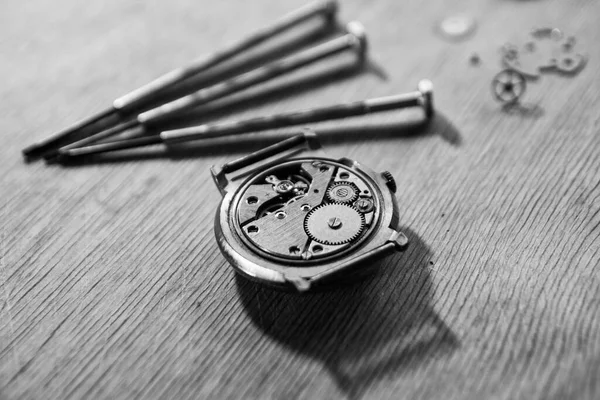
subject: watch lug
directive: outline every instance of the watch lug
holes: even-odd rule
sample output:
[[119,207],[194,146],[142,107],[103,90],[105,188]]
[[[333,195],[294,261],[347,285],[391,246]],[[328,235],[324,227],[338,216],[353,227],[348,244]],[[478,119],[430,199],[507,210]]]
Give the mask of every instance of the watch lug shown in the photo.
[[284,276],[285,281],[293,285],[297,290],[300,293],[308,291],[311,287],[311,280],[304,278],[296,276]]
[[226,195],[224,194],[228,191],[226,189],[229,183],[221,167],[215,166],[213,165],[210,169],[213,180],[218,188],[221,195]]
[[386,242],[387,243],[391,243],[393,244],[397,251],[403,251],[407,248],[409,243],[408,239],[405,234],[399,231],[393,231],[391,236],[390,237]]

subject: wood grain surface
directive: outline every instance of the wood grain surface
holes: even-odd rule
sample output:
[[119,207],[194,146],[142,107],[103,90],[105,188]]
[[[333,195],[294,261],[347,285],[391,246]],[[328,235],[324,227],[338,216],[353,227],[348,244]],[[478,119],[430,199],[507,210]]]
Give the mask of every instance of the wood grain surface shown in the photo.
[[[349,156],[376,170],[390,170],[397,179],[402,226],[412,241],[408,252],[382,261],[378,275],[364,282],[329,293],[304,296],[274,292],[237,278],[220,253],[213,237],[213,218],[221,197],[209,176],[209,166],[223,163],[297,130],[283,130],[241,140],[216,141],[167,153],[160,148],[69,168],[22,162],[20,149],[110,104],[112,99],[301,5],[301,1],[142,1],[8,0],[0,3],[1,138],[0,155],[0,399],[138,398],[231,399],[596,399],[600,397],[600,147],[599,2],[595,0],[343,1],[340,20],[360,19],[367,28],[371,47],[371,67],[354,72],[333,61],[286,79],[267,89],[198,112],[198,120],[211,121],[283,111],[411,91],[422,77],[434,81],[437,116],[429,126],[419,126],[420,111],[404,111],[314,125],[331,156]],[[500,69],[500,45],[525,41],[532,26],[554,26],[577,37],[577,46],[590,57],[587,67],[575,77],[546,74],[530,84],[523,98],[530,112],[504,113],[490,94],[490,81]],[[465,42],[446,42],[433,31],[437,20],[464,11],[479,23],[474,36]],[[482,57],[479,67],[468,63],[472,52]]]

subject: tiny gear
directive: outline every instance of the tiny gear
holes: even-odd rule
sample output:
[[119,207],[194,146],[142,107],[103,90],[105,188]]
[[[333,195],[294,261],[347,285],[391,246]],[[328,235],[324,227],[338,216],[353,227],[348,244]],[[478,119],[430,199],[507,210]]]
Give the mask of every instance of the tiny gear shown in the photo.
[[496,99],[506,104],[516,104],[526,90],[526,82],[525,78],[521,73],[511,69],[505,69],[495,76],[492,82],[492,87],[493,93]]
[[358,196],[358,190],[354,184],[349,182],[337,182],[330,186],[327,192],[327,196],[332,202],[339,203],[349,203],[354,201]]
[[383,177],[386,181],[386,183],[389,188],[392,192],[392,193],[396,193],[397,187],[397,185],[393,176],[389,171],[385,171],[381,173]]
[[305,230],[308,236],[313,240],[322,244],[329,245],[339,245],[351,242],[359,237],[363,231],[365,226],[365,217],[353,207],[342,203],[332,203],[330,204],[324,204],[316,207],[307,214],[304,224]]

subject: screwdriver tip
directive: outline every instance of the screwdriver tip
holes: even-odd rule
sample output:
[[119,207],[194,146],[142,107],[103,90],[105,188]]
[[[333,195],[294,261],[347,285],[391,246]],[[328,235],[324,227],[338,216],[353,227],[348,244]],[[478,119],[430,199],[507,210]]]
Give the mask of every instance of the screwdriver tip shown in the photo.
[[59,158],[58,154],[54,153],[55,154],[51,157],[47,156],[48,157],[44,157],[44,161],[46,165],[53,165],[58,163],[58,158]]
[[42,157],[45,162],[47,162],[50,160],[55,159],[58,155],[58,150],[52,150],[52,151],[45,153]]
[[32,145],[27,147],[22,150],[22,154],[24,158],[25,162],[31,162],[41,158],[43,152],[40,146],[36,145]]
[[[74,137],[81,134],[86,129],[88,129],[100,121],[102,121],[109,117],[117,117],[117,111],[111,107],[102,111],[92,115],[80,121],[65,129],[60,131],[45,139],[29,146],[23,149],[22,152],[26,162],[30,162],[43,157],[48,153],[54,151],[57,147],[64,146],[73,141]],[[89,136],[94,132],[88,132]]]
[[59,153],[52,160],[53,163],[68,166],[68,165],[72,165],[81,164],[83,161],[85,157],[75,156],[73,156],[67,153]]

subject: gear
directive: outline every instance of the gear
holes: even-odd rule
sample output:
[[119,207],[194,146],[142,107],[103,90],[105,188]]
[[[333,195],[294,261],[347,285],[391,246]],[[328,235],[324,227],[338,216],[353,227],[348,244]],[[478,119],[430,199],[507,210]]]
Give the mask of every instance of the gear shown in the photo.
[[512,69],[505,69],[495,76],[492,82],[492,87],[494,95],[496,99],[506,104],[516,104],[525,91],[526,89],[526,81],[524,75],[517,71]]
[[348,182],[337,182],[330,186],[327,192],[327,196],[332,202],[339,203],[350,203],[354,201],[358,196],[359,191],[356,186],[352,183]]
[[381,174],[386,181],[386,184],[388,187],[392,192],[392,193],[396,193],[397,187],[397,185],[393,176],[390,171],[385,171]]
[[311,239],[322,244],[329,245],[339,245],[351,242],[359,237],[363,231],[365,226],[365,217],[353,207],[342,203],[331,203],[329,204],[323,204],[312,209],[307,215],[304,222],[304,227],[307,234]]

